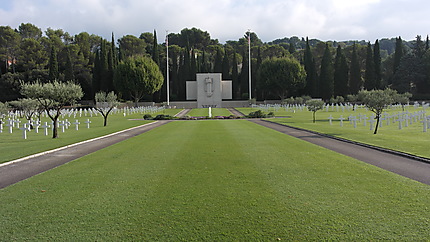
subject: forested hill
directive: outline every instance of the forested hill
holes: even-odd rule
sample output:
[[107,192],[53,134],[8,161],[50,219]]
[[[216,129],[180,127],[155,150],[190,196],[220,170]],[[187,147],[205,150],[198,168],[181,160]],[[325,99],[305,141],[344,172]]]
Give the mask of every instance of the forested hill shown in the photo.
[[[284,98],[277,94],[280,86],[263,84],[259,69],[264,61],[276,58],[286,58],[296,61],[306,72],[306,81],[292,90],[282,90],[289,96],[307,96],[327,98],[357,93],[361,89],[379,89],[390,87],[400,92],[411,92],[415,98],[430,98],[430,56],[428,39],[423,41],[419,35],[414,41],[404,41],[400,37],[389,39],[380,39],[373,43],[365,41],[322,41],[315,39],[308,40],[304,37],[288,37],[265,43],[258,37],[258,33],[244,33],[243,37],[223,43],[211,38],[209,32],[194,28],[185,28],[179,33],[168,33],[170,94],[171,100],[185,100],[185,81],[195,79],[195,74],[201,72],[213,72],[222,73],[224,79],[233,80],[233,99],[247,99],[249,74],[248,57],[248,35],[251,43],[252,97],[259,100]],[[65,81],[71,80],[81,85],[85,94],[84,99],[92,100],[97,91],[114,91],[125,101],[130,99],[129,94],[120,92],[113,82],[113,78],[117,64],[133,56],[149,56],[157,63],[161,72],[166,76],[166,54],[165,35],[158,36],[156,31],[144,32],[138,36],[129,35],[117,37],[113,34],[108,40],[92,33],[82,32],[73,36],[63,29],[42,29],[30,23],[23,23],[16,29],[6,26],[0,26],[0,101],[4,102],[20,98],[20,82],[28,83],[36,81],[47,82],[54,79]],[[166,82],[162,89],[153,95],[144,96],[145,101],[163,102],[166,98]]]

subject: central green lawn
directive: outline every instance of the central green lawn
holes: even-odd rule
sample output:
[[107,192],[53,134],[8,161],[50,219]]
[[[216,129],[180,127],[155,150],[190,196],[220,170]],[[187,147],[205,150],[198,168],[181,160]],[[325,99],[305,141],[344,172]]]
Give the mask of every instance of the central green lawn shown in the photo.
[[[199,108],[197,109],[193,109],[187,114],[188,116],[197,117],[205,117],[209,115],[209,109],[207,108]],[[219,116],[230,116],[231,114],[227,109],[223,108],[212,108],[212,117]]]
[[245,120],[210,121],[183,121],[173,122],[14,185],[0,191],[0,238],[5,241],[16,240],[69,240],[80,241],[111,240],[115,241],[128,240],[190,241],[195,240],[233,241],[316,240],[360,241],[365,240],[401,240],[412,241],[427,240],[430,236],[430,190],[428,186],[374,167],[252,123]]

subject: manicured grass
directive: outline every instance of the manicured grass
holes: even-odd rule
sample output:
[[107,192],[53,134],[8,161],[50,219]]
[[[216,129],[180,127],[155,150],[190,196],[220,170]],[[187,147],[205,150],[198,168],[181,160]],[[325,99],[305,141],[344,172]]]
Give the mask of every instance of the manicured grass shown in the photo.
[[[205,117],[209,115],[209,109],[207,108],[199,108],[197,109],[193,109],[187,114],[188,116],[197,117]],[[231,114],[227,109],[223,108],[213,108],[211,109],[212,113],[212,117],[219,116],[230,116]]]
[[173,122],[14,185],[0,191],[0,238],[5,241],[16,240],[65,240],[92,241],[96,240],[183,241],[271,241],[280,239],[284,241],[313,241],[336,240],[343,241],[388,240],[423,241],[430,237],[430,190],[428,186],[349,158],[244,120]]
[[[63,134],[60,127],[58,130],[59,138],[52,139],[52,132],[50,129],[48,137],[44,135],[44,129],[39,128],[39,133],[36,133],[35,130],[28,132],[26,141],[22,137],[22,131],[15,128],[12,134],[9,133],[8,127],[4,126],[3,132],[0,135],[0,163],[1,163],[44,151],[53,149],[78,142],[101,136],[144,124],[152,121],[136,120],[131,119],[142,119],[143,114],[137,113],[124,116],[123,113],[118,113],[109,115],[108,120],[108,124],[105,128],[103,125],[103,119],[101,115],[90,117],[78,116],[75,118],[67,116],[63,118],[68,120],[73,123],[78,119],[80,123],[78,132],[75,129],[75,125],[70,126]],[[159,112],[173,115],[179,112],[181,110],[173,109],[166,109],[166,110]],[[87,129],[85,122],[88,118],[92,122],[89,129]],[[52,121],[48,118],[43,118],[42,123]],[[21,119],[24,124],[26,119]]]
[[[364,121],[357,123],[357,128],[354,128],[353,124],[346,120],[341,128],[339,118],[342,115],[345,119],[350,115],[357,116],[364,113],[369,118],[373,113],[362,108],[355,111],[338,112],[329,110],[328,112],[320,110],[316,114],[317,122],[312,124],[312,112],[306,111],[287,112],[283,108],[274,113],[278,116],[288,116],[288,118],[279,118],[269,119],[271,121],[318,132],[377,146],[425,157],[430,158],[430,149],[426,146],[430,140],[430,131],[425,133],[423,131],[422,123],[418,122],[403,128],[399,130],[398,122],[387,125],[385,120],[382,126],[378,129],[378,133],[374,135],[369,123],[364,127]],[[245,108],[237,109],[246,114],[257,109]],[[386,111],[392,113],[402,112],[402,109],[395,109]],[[421,110],[410,107],[407,111],[412,113]],[[335,118],[330,126],[328,118],[331,114]]]

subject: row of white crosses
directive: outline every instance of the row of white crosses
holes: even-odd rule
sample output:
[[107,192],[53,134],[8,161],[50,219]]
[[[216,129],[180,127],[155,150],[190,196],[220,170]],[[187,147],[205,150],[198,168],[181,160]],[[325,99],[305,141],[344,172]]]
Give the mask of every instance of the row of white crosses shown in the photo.
[[[391,122],[393,123],[398,122],[399,128],[407,127],[412,124],[420,121],[423,125],[423,132],[427,132],[427,129],[430,128],[430,116],[426,116],[426,111],[418,111],[413,113],[408,112],[404,112],[391,115],[384,113],[380,118],[379,127],[382,127],[385,120],[387,127]],[[343,123],[346,119],[352,124],[354,128],[357,128],[357,123],[363,122],[364,127],[365,125],[366,127],[368,122],[370,130],[373,130],[376,119],[375,121],[376,116],[373,114],[370,118],[365,115],[360,114],[356,116],[351,115],[346,118],[341,115],[338,119],[341,127],[343,127]],[[331,114],[328,118],[330,126],[332,122],[335,119]]]
[[[40,128],[44,129],[44,135],[47,136],[50,128],[53,127],[53,122],[47,123],[49,122],[44,122],[43,126],[39,120],[32,120],[26,123],[24,123],[20,128],[18,125],[14,125],[21,123],[13,119],[9,119],[4,121],[0,119],[0,133],[4,132],[3,131],[4,126],[8,127],[9,133],[13,133],[13,128],[16,128],[21,130],[23,139],[27,139],[27,133],[31,131],[31,127],[35,127],[34,128],[35,133],[39,133]],[[75,125],[75,130],[79,130],[79,127],[80,123],[77,119],[74,123],[69,122],[66,118],[66,120],[62,120],[57,122],[57,127],[60,128],[63,133],[72,125]],[[90,128],[90,124],[91,122],[88,118],[87,120],[83,122],[85,123],[88,129]],[[7,123],[4,125],[5,121]]]

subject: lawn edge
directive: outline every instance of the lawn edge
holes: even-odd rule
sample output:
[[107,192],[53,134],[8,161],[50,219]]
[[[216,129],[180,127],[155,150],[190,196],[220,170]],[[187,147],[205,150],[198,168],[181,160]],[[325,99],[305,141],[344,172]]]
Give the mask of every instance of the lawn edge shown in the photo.
[[311,130],[301,128],[288,125],[282,123],[274,122],[270,120],[265,119],[261,119],[262,121],[276,124],[284,126],[298,130],[303,131],[309,132],[315,134],[340,141],[353,144],[380,151],[387,153],[404,157],[426,163],[430,163],[430,158],[428,158],[400,151],[382,147],[368,144],[343,138],[330,135]]
[[135,129],[154,124],[158,122],[159,121],[155,121],[141,125],[122,130],[109,134],[86,140],[76,143],[70,144],[65,146],[50,150],[45,151],[31,155],[17,159],[11,161],[5,162],[0,164],[0,168],[1,167],[21,162],[26,160],[44,155],[55,152],[65,149],[73,147],[78,145],[83,144],[105,138]]

